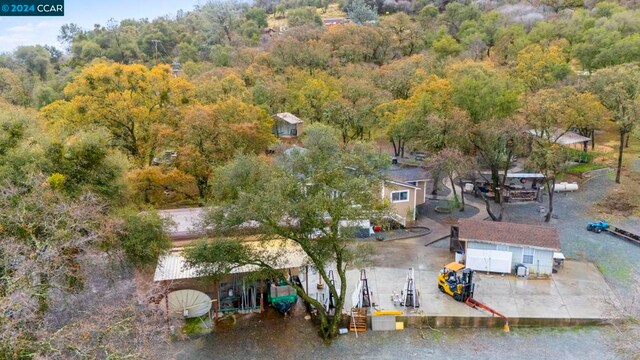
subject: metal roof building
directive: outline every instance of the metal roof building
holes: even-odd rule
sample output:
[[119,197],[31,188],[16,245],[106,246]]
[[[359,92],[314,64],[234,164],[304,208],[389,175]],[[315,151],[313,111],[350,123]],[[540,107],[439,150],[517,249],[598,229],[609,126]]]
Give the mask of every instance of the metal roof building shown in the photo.
[[[283,269],[298,268],[307,264],[307,258],[299,245],[292,241],[278,240],[271,240],[269,241],[247,241],[246,245],[254,252],[260,253],[262,260],[277,270]],[[154,281],[166,281],[192,279],[201,277],[197,267],[191,267],[187,265],[186,260],[182,254],[182,249],[174,249],[173,251],[159,258],[154,275]],[[231,269],[231,274],[249,273],[258,270],[258,267],[254,265],[245,265]]]

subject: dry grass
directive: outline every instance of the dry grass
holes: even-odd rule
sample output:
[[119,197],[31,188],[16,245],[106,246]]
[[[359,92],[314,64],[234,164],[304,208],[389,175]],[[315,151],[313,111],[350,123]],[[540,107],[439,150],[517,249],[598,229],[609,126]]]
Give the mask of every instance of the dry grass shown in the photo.
[[[323,9],[319,8],[315,9],[322,19],[331,18],[335,18],[346,17],[346,13],[342,11],[337,3],[333,3],[328,6],[326,13]],[[267,19],[268,23],[268,26],[276,30],[276,31],[282,26],[287,26],[288,24],[286,17],[280,17],[276,18],[273,14],[269,14]]]
[[[623,157],[623,167],[621,175],[621,184],[614,185],[600,202],[594,205],[594,210],[616,217],[621,217],[636,216],[640,215],[640,169],[634,168],[634,164],[640,155],[640,140],[631,138],[629,147],[625,149]],[[593,160],[596,163],[600,163],[608,165],[615,170],[617,163],[617,158],[619,142],[619,135],[616,128],[612,124],[596,137],[596,151],[600,152],[604,154]]]
[[637,183],[623,179],[623,184],[613,186],[602,200],[596,204],[595,203],[596,208],[602,212],[615,217],[627,217],[638,213],[638,204],[640,204],[640,191]]
[[323,19],[328,18],[335,18],[346,17],[346,13],[339,8],[339,4],[335,3],[333,3],[328,6],[326,13],[322,13],[322,9],[318,9],[318,12]]

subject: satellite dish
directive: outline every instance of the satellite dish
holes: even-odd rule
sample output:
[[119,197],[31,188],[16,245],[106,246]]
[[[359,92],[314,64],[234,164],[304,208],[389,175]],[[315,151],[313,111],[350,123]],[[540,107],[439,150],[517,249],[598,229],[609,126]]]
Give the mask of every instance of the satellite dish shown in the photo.
[[166,306],[165,301],[168,301],[168,306],[169,314],[181,316],[185,318],[192,318],[199,317],[206,314],[211,310],[212,302],[209,296],[202,292],[195,290],[180,290],[169,293],[167,299],[164,299],[162,305]]

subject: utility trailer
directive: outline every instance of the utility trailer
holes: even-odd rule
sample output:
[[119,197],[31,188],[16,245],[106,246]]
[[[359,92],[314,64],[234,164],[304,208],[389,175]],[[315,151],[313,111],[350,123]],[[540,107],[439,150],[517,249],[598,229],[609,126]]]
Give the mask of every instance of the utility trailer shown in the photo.
[[604,221],[600,221],[598,222],[592,222],[587,225],[587,231],[593,231],[599,233],[603,231],[607,231],[615,235],[640,245],[640,234],[629,231],[616,226],[611,225]]
[[640,235],[624,229],[614,226],[610,226],[609,230],[607,230],[613,234],[631,241],[635,243],[640,245]]

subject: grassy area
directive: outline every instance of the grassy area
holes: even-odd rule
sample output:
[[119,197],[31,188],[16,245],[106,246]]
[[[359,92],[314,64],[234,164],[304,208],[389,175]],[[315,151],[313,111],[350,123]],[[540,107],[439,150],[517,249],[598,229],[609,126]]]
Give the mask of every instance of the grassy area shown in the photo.
[[597,261],[596,265],[600,271],[606,278],[622,283],[629,282],[632,278],[632,265],[620,258],[616,258],[614,261],[598,262]]
[[570,174],[580,175],[588,171],[590,171],[600,169],[607,167],[607,166],[603,164],[593,163],[588,163],[584,164],[578,164],[570,166],[567,170],[567,173]]
[[185,320],[185,324],[182,329],[182,332],[186,335],[193,335],[209,333],[210,329],[206,328],[203,324],[203,321],[207,321],[205,319],[197,318],[189,318]]
[[[333,18],[337,18],[346,17],[346,13],[342,11],[337,3],[333,3],[328,6],[326,13],[323,8],[317,8],[316,11],[322,19]],[[286,17],[277,17],[273,14],[269,14],[267,19],[269,27],[276,29],[276,30],[282,26],[287,26],[288,24]]]

